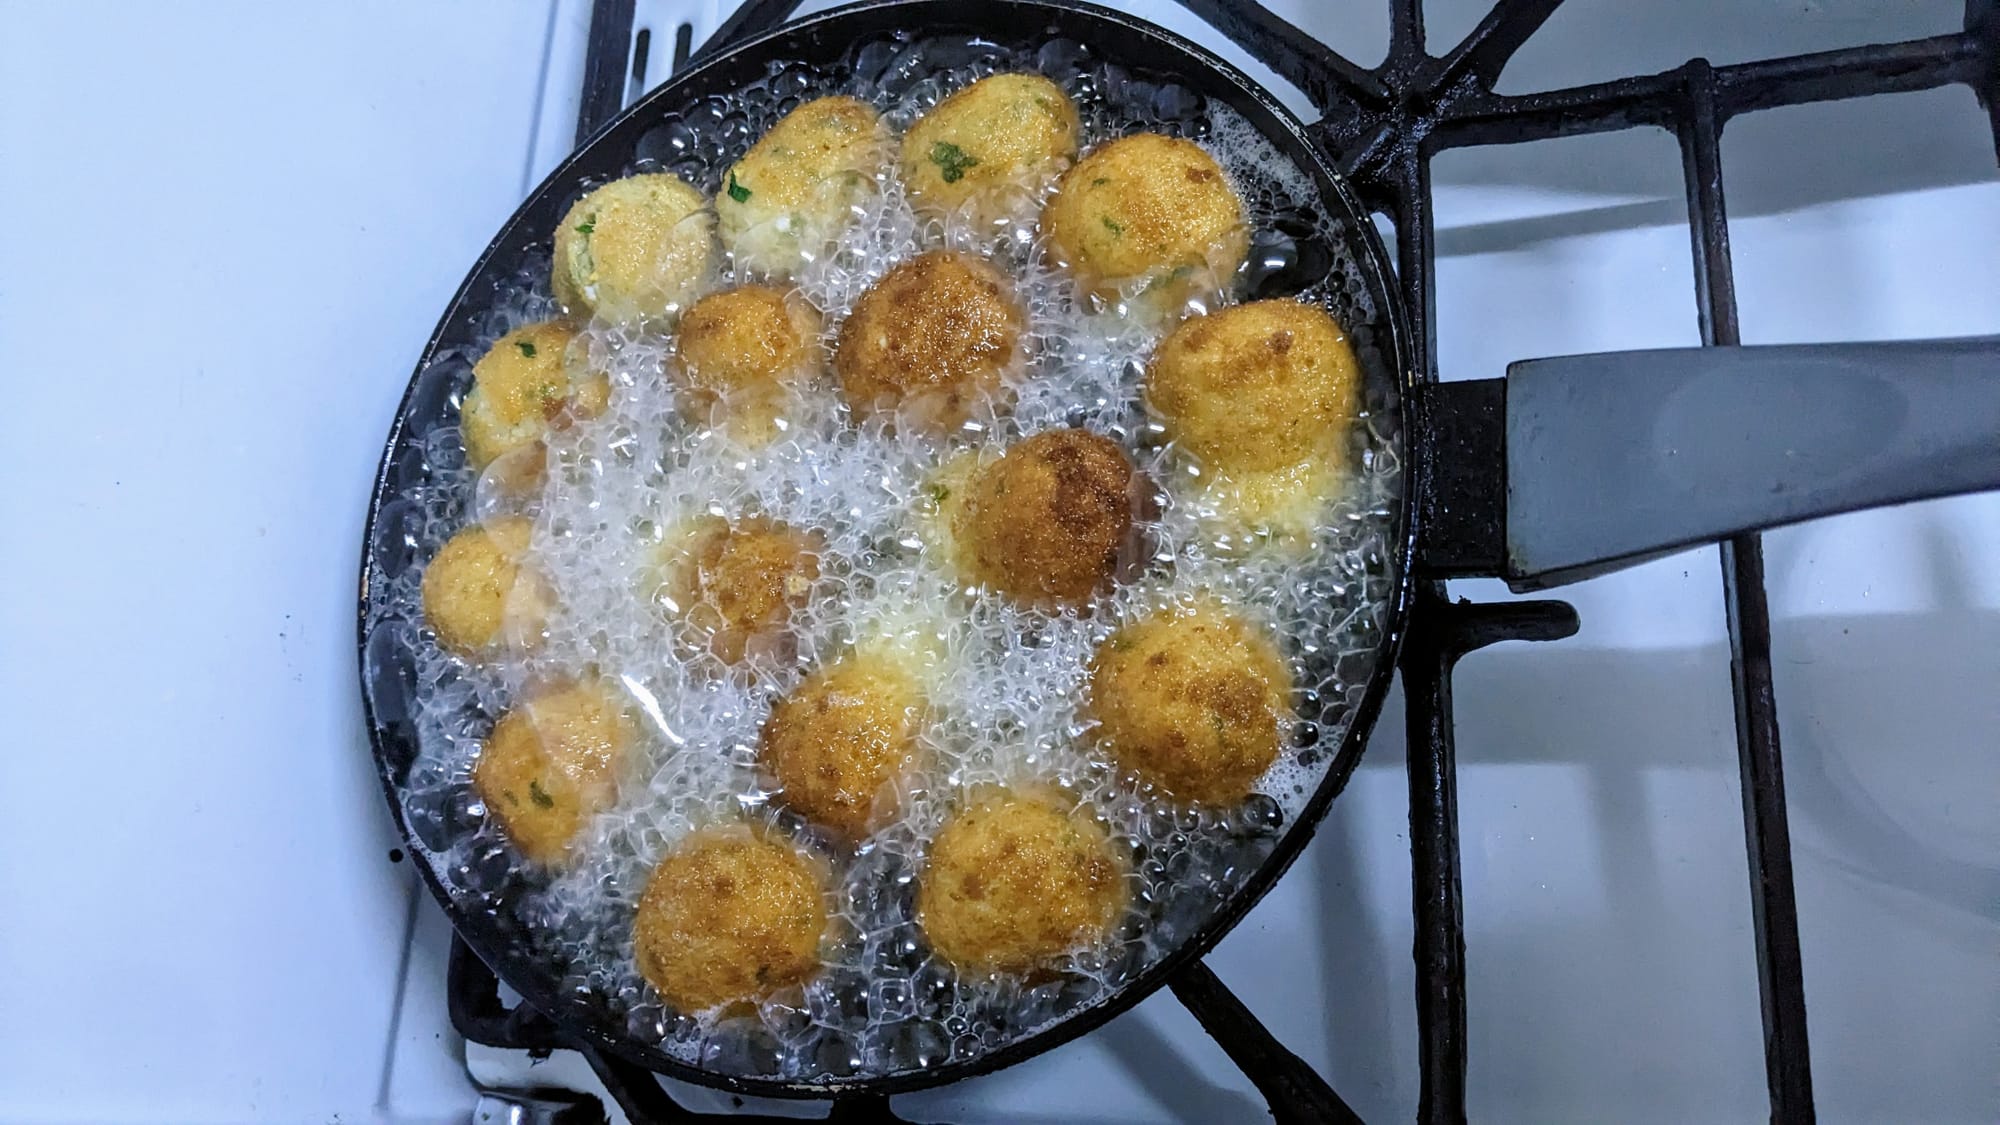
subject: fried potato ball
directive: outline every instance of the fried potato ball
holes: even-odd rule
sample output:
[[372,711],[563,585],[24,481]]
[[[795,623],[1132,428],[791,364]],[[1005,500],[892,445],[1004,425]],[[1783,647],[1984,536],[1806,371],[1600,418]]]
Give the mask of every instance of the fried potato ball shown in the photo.
[[851,96],[829,96],[806,102],[785,116],[728,171],[716,203],[723,242],[743,267],[770,274],[796,273],[809,259],[819,256],[852,219],[856,207],[875,187],[875,176],[887,155],[888,135],[874,108]]
[[880,650],[856,652],[816,670],[775,706],[763,729],[759,751],[759,763],[781,789],[783,803],[855,843],[895,815],[893,784],[917,767],[919,754],[918,733],[924,702],[917,678],[893,655]]
[[553,427],[600,415],[609,402],[610,382],[603,372],[586,373],[573,369],[567,355],[575,333],[562,322],[544,322],[521,327],[501,337],[473,367],[473,385],[462,403],[461,425],[469,465],[483,471],[500,456],[537,445]]
[[555,231],[552,285],[557,300],[573,315],[592,314],[619,323],[667,315],[686,305],[715,262],[714,218],[700,192],[670,173],[634,175],[602,185],[574,203]]
[[1144,302],[1159,309],[1177,309],[1196,294],[1226,289],[1248,251],[1248,233],[1240,198],[1213,157],[1192,141],[1145,132],[1105,143],[1090,152],[1064,173],[1041,221],[1056,257],[1066,264],[1084,290],[1111,299],[1123,288],[1144,282]]
[[1026,315],[1008,280],[989,263],[959,252],[931,251],[898,264],[864,293],[839,331],[834,364],[847,402],[859,415],[890,411],[920,428],[939,432],[960,426],[980,401],[992,397],[1024,360],[1020,341]]
[[1149,364],[1144,390],[1149,405],[1162,419],[1171,438],[1210,467],[1222,471],[1272,471],[1339,450],[1357,411],[1361,373],[1345,333],[1321,307],[1287,299],[1274,299],[1235,306],[1184,321],[1162,342]]
[[974,473],[951,517],[958,564],[968,579],[1026,601],[1080,602],[1107,585],[1136,552],[1135,519],[1145,500],[1144,481],[1121,448],[1113,440],[1083,429],[1067,428],[1046,431],[1018,442],[997,459]]
[[501,716],[482,748],[473,771],[473,786],[517,849],[533,863],[549,866],[561,863],[582,825],[615,799],[617,775],[636,739],[635,727],[619,701],[597,681],[582,681],[534,695]]
[[766,444],[779,434],[778,422],[788,414],[797,395],[817,374],[821,361],[818,315],[810,306],[773,286],[747,285],[702,296],[684,314],[679,322],[672,368],[698,417],[703,413],[753,447]]
[[902,178],[919,213],[949,213],[976,199],[972,217],[980,225],[993,222],[1032,202],[1035,191],[1076,157],[1080,124],[1076,106],[1059,86],[1039,74],[994,74],[955,92],[917,120],[904,136],[900,162]]
[[1001,790],[982,796],[947,820],[932,843],[917,891],[917,918],[934,951],[963,974],[1026,973],[1046,968],[1063,953],[1104,942],[1129,903],[1128,869],[1102,825],[1084,815],[1058,806],[1050,795]]
[[1224,804],[1240,801],[1276,759],[1292,723],[1290,674],[1273,641],[1261,630],[1210,600],[1180,609],[1163,611],[1120,628],[1099,645],[1090,663],[1086,713],[1098,722],[1097,739],[1123,768],[1179,801]]
[[665,609],[687,623],[719,659],[733,664],[752,656],[782,657],[790,651],[789,621],[792,613],[805,604],[820,574],[819,553],[824,543],[818,535],[760,515],[732,522],[713,515],[696,518],[662,547],[656,596]]
[[543,580],[526,560],[533,525],[525,517],[509,516],[462,529],[443,545],[422,574],[421,593],[425,617],[442,647],[463,657],[485,656],[503,643],[526,648],[538,642],[549,612],[550,595]]
[[826,876],[813,861],[788,844],[760,837],[744,826],[700,830],[677,845],[656,866],[641,897],[633,925],[638,970],[675,1010],[691,1014],[738,1002],[753,1001],[807,980],[820,969],[819,949],[827,930]]

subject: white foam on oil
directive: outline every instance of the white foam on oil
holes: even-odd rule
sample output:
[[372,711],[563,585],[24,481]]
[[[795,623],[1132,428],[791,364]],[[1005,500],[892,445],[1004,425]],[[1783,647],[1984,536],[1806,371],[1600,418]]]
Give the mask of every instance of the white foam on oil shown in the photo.
[[[530,500],[475,486],[451,425],[422,436],[427,479],[394,502],[413,548],[411,564],[370,588],[375,629],[415,654],[414,714],[421,748],[402,795],[412,829],[451,894],[548,951],[573,1001],[680,1058],[725,1073],[803,1081],[894,1073],[974,1058],[1096,1003],[1193,934],[1271,853],[1324,777],[1369,682],[1388,621],[1399,462],[1388,371],[1376,371],[1346,490],[1329,502],[1309,552],[1256,551],[1214,542],[1196,477],[1143,413],[1138,386],[1161,325],[1082,311],[1065,279],[1047,266],[1031,220],[972,231],[963,220],[920,221],[887,162],[838,245],[799,272],[798,291],[824,315],[826,347],[856,299],[895,262],[936,246],[979,247],[1009,272],[1028,313],[1028,367],[1009,409],[985,412],[943,444],[848,418],[827,376],[771,446],[751,452],[683,417],[664,368],[670,337],[593,324],[580,345],[613,382],[606,414],[550,436],[546,485]],[[1268,296],[1277,286],[1324,303],[1349,332],[1366,331],[1376,315],[1340,231],[1319,218],[1314,183],[1238,114],[1174,83],[1128,74],[1063,41],[1026,54],[948,39],[863,43],[837,86],[805,67],[778,67],[767,81],[668,118],[642,141],[633,171],[671,170],[707,190],[762,131],[808,96],[844,91],[873,102],[898,132],[949,92],[989,72],[1035,68],[1063,83],[1082,108],[1085,146],[1143,128],[1192,136],[1211,149],[1236,183],[1256,233],[1237,291]],[[1119,624],[1206,592],[1272,631],[1291,666],[1299,715],[1289,746],[1242,809],[1181,809],[1120,775],[1095,745],[1077,706],[1090,653]],[[957,794],[991,783],[1052,783],[1107,826],[1132,864],[1133,906],[1106,947],[1070,955],[1052,981],[962,980],[927,952],[911,908],[924,850]],[[1059,424],[1084,426],[1117,439],[1164,492],[1150,566],[1083,613],[1034,610],[963,590],[922,529],[933,473],[956,450],[992,451]],[[816,979],[724,1021],[672,1012],[635,972],[630,917],[653,863],[696,827],[728,820],[759,822],[824,859],[835,926]],[[933,767],[907,785],[900,818],[850,853],[835,847],[758,780],[754,749],[770,704],[819,662],[888,638],[923,656]],[[522,870],[470,788],[470,771],[489,723],[534,683],[589,671],[626,692],[645,732],[614,805],[587,825],[570,868],[550,878]],[[691,644],[648,598],[648,567],[669,529],[698,514],[769,516],[822,535],[821,578],[793,622],[797,657],[731,670]],[[520,510],[534,519],[533,554],[558,599],[545,643],[523,658],[474,667],[441,653],[420,627],[419,565],[475,511]],[[550,313],[544,257],[499,291],[478,327],[482,342]],[[439,357],[462,390],[472,354]],[[1288,283],[1316,251],[1328,258],[1302,283]],[[727,262],[712,289],[744,281]]]

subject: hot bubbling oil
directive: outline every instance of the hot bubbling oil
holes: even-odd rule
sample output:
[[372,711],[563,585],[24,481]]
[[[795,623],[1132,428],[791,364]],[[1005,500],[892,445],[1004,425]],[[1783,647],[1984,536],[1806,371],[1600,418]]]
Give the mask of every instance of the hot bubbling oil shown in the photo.
[[[1163,326],[1118,307],[1089,309],[1045,262],[1031,221],[977,230],[914,216],[889,165],[845,236],[793,279],[833,333],[864,289],[896,262],[934,246],[976,247],[1005,265],[1027,309],[1029,370],[1009,411],[978,416],[948,445],[990,449],[1055,425],[1080,425],[1115,438],[1165,493],[1147,574],[1117,588],[1088,615],[1028,608],[962,591],[921,531],[940,443],[851,421],[824,384],[769,447],[752,453],[682,416],[664,369],[672,339],[598,322],[584,333],[592,361],[613,377],[612,407],[601,417],[550,436],[546,486],[525,508],[535,521],[533,548],[561,603],[544,644],[522,659],[474,668],[441,653],[422,631],[417,561],[472,519],[522,505],[466,469],[455,425],[421,435],[426,479],[384,508],[410,545],[408,564],[371,587],[371,640],[416,654],[411,709],[421,748],[402,792],[409,825],[450,895],[547,951],[574,999],[677,1058],[724,1073],[802,1082],[894,1073],[974,1058],[1097,1003],[1189,937],[1270,855],[1323,777],[1368,685],[1388,622],[1399,469],[1390,377],[1372,342],[1376,314],[1340,230],[1321,217],[1315,183],[1234,111],[1185,87],[1111,67],[1073,41],[1018,52],[967,39],[898,37],[860,44],[838,68],[773,65],[763,81],[671,114],[643,137],[629,172],[670,170],[712,194],[726,168],[784,114],[809,98],[840,91],[871,101],[898,132],[949,92],[991,72],[1034,69],[1061,82],[1081,108],[1084,146],[1141,129],[1190,136],[1207,146],[1233,178],[1254,232],[1238,295],[1295,295],[1324,304],[1353,337],[1371,380],[1347,492],[1328,506],[1310,552],[1263,551],[1214,539],[1189,466],[1162,443],[1138,402],[1141,372]],[[1290,664],[1299,714],[1289,746],[1241,809],[1182,809],[1122,777],[1095,746],[1077,708],[1086,660],[1116,625],[1205,589],[1274,632]],[[1052,781],[1106,823],[1133,861],[1133,904],[1108,947],[1070,955],[1051,981],[961,980],[927,952],[911,908],[923,852],[956,794],[986,782]],[[806,845],[830,863],[835,931],[813,982],[719,1021],[667,1011],[633,966],[630,917],[655,861],[695,827],[721,820],[755,821]],[[861,642],[887,639],[928,653],[933,767],[907,785],[901,818],[845,854],[759,783],[754,750],[769,706],[817,663]],[[623,687],[645,731],[617,803],[585,827],[572,866],[551,878],[523,872],[469,785],[473,760],[490,721],[535,682],[588,669]],[[795,624],[798,657],[739,676],[679,643],[638,588],[651,554],[676,523],[699,514],[771,516],[823,535],[822,576]],[[479,326],[481,341],[552,314],[545,252],[499,291]],[[436,361],[461,395],[475,354],[449,353]],[[727,263],[709,290],[745,281]]]

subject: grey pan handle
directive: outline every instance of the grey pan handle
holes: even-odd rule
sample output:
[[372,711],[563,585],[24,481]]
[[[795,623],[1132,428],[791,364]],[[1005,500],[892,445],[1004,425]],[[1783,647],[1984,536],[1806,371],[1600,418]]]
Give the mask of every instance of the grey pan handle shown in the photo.
[[1419,567],[1436,576],[1496,574],[1521,591],[1579,580],[1693,545],[1836,513],[2000,487],[2000,337],[1938,341],[1646,351],[1520,361],[1509,366],[1507,379],[1430,385],[1418,399],[1420,439],[1430,442],[1434,468],[1418,499],[1429,526],[1419,543]]

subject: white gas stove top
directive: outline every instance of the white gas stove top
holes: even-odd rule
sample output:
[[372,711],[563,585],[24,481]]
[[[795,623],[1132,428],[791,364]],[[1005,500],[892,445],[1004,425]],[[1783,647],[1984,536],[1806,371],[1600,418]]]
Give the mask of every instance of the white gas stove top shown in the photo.
[[[0,698],[12,720],[0,841],[0,1121],[466,1121],[485,1086],[592,1085],[582,1065],[459,1044],[444,1014],[445,924],[395,847],[362,732],[353,663],[353,581],[368,482],[409,367],[444,303],[489,235],[572,142],[589,0],[510,5],[9,5],[10,62],[0,72],[0,343],[10,391],[0,422],[0,526],[12,532],[0,576]],[[1561,591],[1584,621],[1575,639],[1477,653],[1456,676],[1472,1116],[1486,1120],[1763,1121],[1767,1113],[1719,564],[1706,548]],[[2000,812],[2000,495],[1832,519],[1768,535],[1766,547],[1818,1106],[1824,1121],[1991,1121],[2000,1116]],[[1745,343],[2000,333],[2000,187],[1985,113],[1955,89],[1747,116],[1723,137]],[[1517,357],[1698,343],[1679,155],[1665,132],[1448,152],[1436,161],[1440,362],[1446,378],[1491,377]],[[1399,702],[1392,699],[1366,759],[1297,866],[1207,961],[1242,1000],[1370,1122],[1410,1119],[1417,1101],[1407,797]],[[1259,1121],[1262,1098],[1164,992],[1080,1041],[1003,1072],[895,1102],[913,1121]],[[1574,3],[1521,50],[1500,88],[1519,92],[1662,70],[1701,54],[1717,63],[1955,31],[1959,0]],[[1269,5],[1364,65],[1383,55],[1386,3]],[[720,20],[717,4],[639,0],[653,63],[634,89],[662,80],[679,23],[699,42]],[[1305,101],[1172,2],[1120,4],[1216,48],[1306,113]],[[1430,0],[1433,50],[1469,30],[1488,0]],[[729,1097],[675,1086],[691,1108],[729,1108]],[[1504,598],[1496,583],[1459,583],[1467,597]]]

